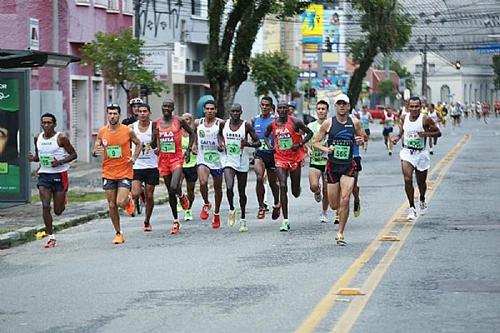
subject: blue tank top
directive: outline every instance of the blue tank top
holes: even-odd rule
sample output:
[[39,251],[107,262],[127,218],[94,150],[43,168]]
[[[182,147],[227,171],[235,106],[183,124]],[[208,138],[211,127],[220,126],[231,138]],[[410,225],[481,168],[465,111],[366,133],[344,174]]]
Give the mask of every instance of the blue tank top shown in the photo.
[[[266,118],[262,118],[261,116],[257,116],[254,121],[253,126],[258,137],[261,142],[261,147],[256,150],[263,151],[261,150],[266,151],[272,150],[272,148],[267,147],[264,140],[267,127],[273,122],[274,118],[270,116]],[[274,145],[273,139],[271,135],[269,139],[269,140],[272,145]]]
[[334,145],[335,149],[333,153],[329,155],[329,159],[332,164],[332,170],[336,171],[336,166],[350,164],[352,161],[354,153],[355,139],[355,133],[354,124],[351,117],[347,117],[346,123],[342,124],[337,121],[336,117],[332,117],[332,123],[328,134],[327,145],[328,146]]

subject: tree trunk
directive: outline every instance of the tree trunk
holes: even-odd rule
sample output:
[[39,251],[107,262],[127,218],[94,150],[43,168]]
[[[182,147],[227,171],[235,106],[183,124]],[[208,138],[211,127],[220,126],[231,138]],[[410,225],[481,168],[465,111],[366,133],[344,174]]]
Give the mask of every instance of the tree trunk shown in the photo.
[[363,58],[363,59],[360,63],[358,69],[357,67],[352,76],[349,84],[348,93],[350,100],[351,107],[354,108],[357,104],[362,87],[362,82],[374,59],[377,53],[371,54]]

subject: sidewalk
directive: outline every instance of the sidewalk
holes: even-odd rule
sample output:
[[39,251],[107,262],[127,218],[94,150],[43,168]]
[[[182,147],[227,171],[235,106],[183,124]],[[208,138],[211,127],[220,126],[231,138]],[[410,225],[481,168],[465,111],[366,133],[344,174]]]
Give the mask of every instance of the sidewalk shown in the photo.
[[[42,218],[42,214],[41,202],[22,204],[7,208],[0,208],[0,250],[21,244],[25,242],[35,240],[35,234],[40,231],[44,230],[44,226]],[[74,226],[88,222],[94,219],[108,217],[108,208],[106,200],[100,200],[98,201],[79,203],[69,203],[61,216],[52,215],[54,219],[53,224],[55,232]],[[93,193],[103,192],[101,185],[101,164],[96,160],[91,163],[77,162],[72,164],[69,171],[70,187],[70,192]],[[161,182],[155,193],[155,203],[159,205],[167,202],[168,198],[164,185]],[[375,123],[370,125],[371,131],[370,141],[377,141],[381,139],[382,125]],[[32,194],[37,194],[36,181],[36,175],[32,175],[31,186],[32,184]],[[253,176],[252,172],[247,189],[251,187],[250,183]]]

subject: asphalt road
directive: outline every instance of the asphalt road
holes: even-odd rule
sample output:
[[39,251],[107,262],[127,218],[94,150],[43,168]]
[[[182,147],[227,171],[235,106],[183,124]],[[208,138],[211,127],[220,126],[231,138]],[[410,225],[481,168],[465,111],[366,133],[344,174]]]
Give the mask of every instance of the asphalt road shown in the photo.
[[[172,219],[167,205],[158,206],[153,217],[153,233],[142,232],[142,217],[122,218],[127,243],[120,246],[112,245],[113,230],[109,220],[98,220],[61,232],[58,236],[58,248],[43,250],[41,242],[34,242],[0,252],[0,332],[214,332],[495,332],[500,326],[500,228],[498,200],[500,153],[500,119],[491,119],[488,125],[471,119],[460,128],[446,128],[432,158],[432,168],[436,166],[430,178],[429,211],[414,223],[396,223],[406,207],[398,154],[388,157],[380,141],[370,142],[369,151],[363,159],[363,171],[360,177],[362,208],[361,217],[351,218],[345,234],[348,246],[339,248],[333,240],[336,228],[332,223],[320,224],[318,220],[320,209],[308,189],[307,168],[303,169],[302,197],[290,200],[291,232],[279,233],[279,223],[268,218],[263,222],[255,220],[256,204],[253,179],[249,184],[248,224],[251,231],[242,234],[224,224],[220,230],[212,230],[208,222],[195,221],[184,223],[181,235],[170,236],[167,231]],[[359,288],[359,296],[337,295],[338,288]],[[384,235],[396,237],[399,241],[383,242],[378,239]],[[199,214],[201,199],[196,198],[194,216]],[[228,204],[224,197],[222,215],[226,220]]]

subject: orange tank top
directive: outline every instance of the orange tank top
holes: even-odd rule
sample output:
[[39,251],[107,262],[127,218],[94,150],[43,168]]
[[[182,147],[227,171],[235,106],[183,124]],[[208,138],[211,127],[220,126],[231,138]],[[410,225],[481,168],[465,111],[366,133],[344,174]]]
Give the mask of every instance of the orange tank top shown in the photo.
[[275,153],[274,155],[276,160],[288,162],[297,162],[303,160],[305,155],[304,147],[300,147],[297,151],[294,151],[290,148],[295,144],[300,144],[302,141],[302,136],[300,131],[296,131],[293,127],[293,122],[292,117],[288,117],[286,124],[277,124],[276,119],[271,123],[274,142],[275,148]]
[[170,155],[171,154],[178,155],[182,156],[182,130],[181,125],[178,119],[174,115],[172,122],[170,126],[166,128],[161,128],[161,119],[157,119],[157,127],[159,130],[159,150],[160,156],[166,154]]
[[102,164],[102,177],[105,178],[114,180],[123,179],[133,179],[133,170],[132,165],[128,161],[131,156],[131,140],[128,126],[122,124],[115,130],[110,130],[107,125],[99,130],[99,137],[101,138],[104,149],[104,158]]

